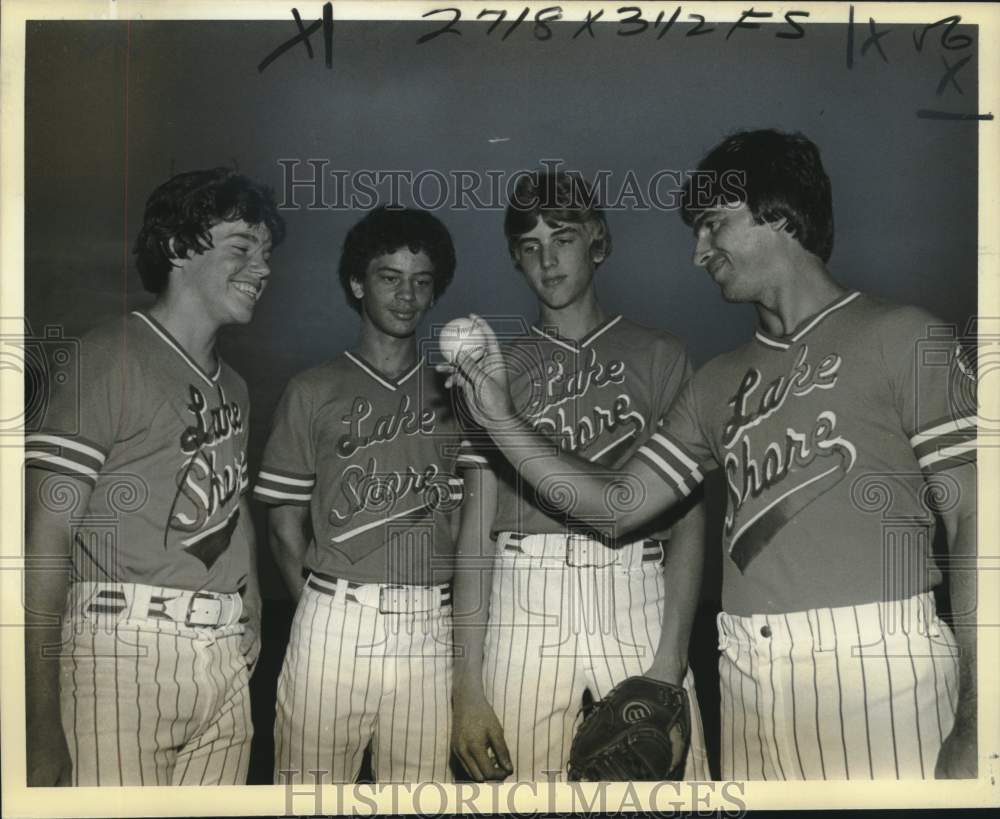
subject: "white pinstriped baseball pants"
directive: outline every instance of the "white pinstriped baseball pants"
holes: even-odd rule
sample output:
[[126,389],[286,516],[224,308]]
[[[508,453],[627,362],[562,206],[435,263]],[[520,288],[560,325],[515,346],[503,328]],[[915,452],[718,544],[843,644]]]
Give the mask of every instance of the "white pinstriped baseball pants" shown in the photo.
[[[615,685],[629,677],[642,674],[651,665],[661,633],[664,595],[662,563],[642,560],[642,543],[626,545],[616,552],[625,565],[575,567],[567,565],[564,536],[531,535],[527,538],[545,539],[544,546],[524,539],[519,545],[551,555],[539,557],[505,550],[506,533],[499,536],[484,652],[483,689],[501,722],[514,765],[511,781],[566,781],[566,767],[585,689],[589,689],[595,700],[603,698]],[[701,718],[691,670],[683,681],[690,699],[692,739],[685,769],[685,780],[709,780],[710,776]],[[606,557],[612,551],[591,540],[586,548]]]
[[939,748],[952,727],[958,687],[957,646],[949,627],[937,618],[931,593],[903,600],[781,614],[736,617],[720,612],[721,770],[724,779],[832,780],[932,778]]
[[61,718],[73,765],[73,785],[244,785],[249,763],[252,730],[247,663],[239,648],[244,626],[236,621],[218,628],[190,627],[169,620],[149,618],[138,601],[118,617],[86,612],[99,587],[139,589],[149,593],[170,597],[176,590],[127,584],[76,583],[71,586],[64,623],[60,673]]
[[365,748],[372,742],[372,765],[377,783],[434,781],[450,782],[451,695],[453,652],[451,605],[410,613],[381,613],[378,606],[351,601],[342,590],[333,595],[312,589],[307,582],[295,613],[287,650],[278,683],[275,729],[275,783],[354,783],[358,776]]

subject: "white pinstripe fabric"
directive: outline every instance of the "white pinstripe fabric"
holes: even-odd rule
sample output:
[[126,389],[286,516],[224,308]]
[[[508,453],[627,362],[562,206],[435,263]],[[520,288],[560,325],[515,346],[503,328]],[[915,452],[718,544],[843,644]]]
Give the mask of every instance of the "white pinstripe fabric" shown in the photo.
[[[72,584],[63,629],[63,652],[60,658],[61,717],[73,765],[73,785],[232,785],[245,783],[252,735],[247,665],[239,647],[244,627],[238,622],[218,628],[191,628],[166,620],[155,620],[127,611],[120,615],[84,613],[98,584]],[[167,596],[172,590],[156,587],[152,593]]]
[[278,685],[275,729],[275,783],[301,782],[352,783],[357,779],[365,747],[372,741],[374,774],[378,783],[434,781],[449,782],[453,645],[450,605],[419,613],[380,613],[378,607],[348,600],[339,590],[334,596],[306,586],[297,608]]
[[[491,599],[490,618],[484,649],[483,687],[503,726],[505,736],[514,764],[513,781],[565,781],[565,770],[584,692],[587,688],[598,701],[618,682],[641,673],[650,666],[661,631],[664,592],[662,564],[629,559],[634,568],[559,566],[555,560],[518,554],[498,548]],[[684,682],[691,702],[692,741],[685,771],[685,779],[708,780],[710,775],[699,708],[690,670]],[[641,550],[641,544],[622,548]]]
[[721,755],[723,779],[900,779],[933,777],[938,749],[952,727],[957,686],[957,647],[950,629],[936,617],[932,595],[928,593],[904,600],[782,614],[741,617],[719,614],[722,727]]

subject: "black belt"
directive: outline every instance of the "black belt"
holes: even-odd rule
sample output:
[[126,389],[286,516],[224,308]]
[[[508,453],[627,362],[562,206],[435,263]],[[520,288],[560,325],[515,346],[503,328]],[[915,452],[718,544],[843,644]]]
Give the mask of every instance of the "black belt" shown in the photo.
[[359,583],[313,571],[304,570],[303,574],[307,577],[307,587],[320,593],[335,597],[342,588],[344,599],[363,605],[377,607],[380,613],[414,613],[432,610],[452,605],[452,589],[450,583],[437,586],[395,584]]

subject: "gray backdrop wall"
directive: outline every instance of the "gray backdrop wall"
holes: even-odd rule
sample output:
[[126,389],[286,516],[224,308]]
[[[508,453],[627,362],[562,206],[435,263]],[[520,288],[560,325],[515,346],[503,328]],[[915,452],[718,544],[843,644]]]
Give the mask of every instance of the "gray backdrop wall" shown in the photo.
[[[912,28],[897,26],[876,46],[860,53],[867,26],[857,26],[853,69],[846,68],[848,33],[845,25],[810,25],[801,39],[776,38],[787,25],[685,37],[695,24],[684,20],[664,35],[617,36],[614,25],[596,24],[594,37],[571,38],[579,23],[556,24],[553,38],[539,42],[528,23],[501,41],[505,26],[487,36],[485,23],[459,26],[462,36],[444,35],[420,46],[415,42],[440,24],[336,22],[331,67],[326,69],[321,31],[312,36],[313,60],[298,43],[261,72],[256,65],[297,31],[290,18],[272,22],[32,23],[28,27],[26,121],[26,312],[34,330],[59,324],[69,336],[147,302],[129,253],[148,192],[175,171],[229,163],[283,191],[282,160],[327,159],[326,170],[514,171],[556,158],[589,176],[608,170],[612,193],[633,173],[643,186],[658,170],[692,168],[705,150],[735,128],[770,126],[803,131],[820,145],[834,188],[838,238],[830,267],[843,284],[923,306],[962,326],[976,310],[977,228],[977,140],[975,123],[921,119],[914,112],[924,107],[974,112],[977,94],[975,44],[957,55],[943,49],[937,30],[916,50]],[[289,375],[346,348],[354,339],[358,319],[345,304],[334,274],[341,241],[361,209],[305,208],[312,195],[300,188],[296,206],[285,211],[289,237],[273,258],[273,279],[251,325],[225,331],[222,353],[248,380],[255,413],[250,465],[255,468],[272,410]],[[605,307],[684,337],[697,364],[744,341],[753,326],[752,308],[723,304],[711,280],[691,264],[692,237],[675,213],[632,207],[609,214],[615,251],[599,272],[599,292]],[[431,316],[438,323],[468,311],[534,316],[532,299],[508,260],[500,210],[458,210],[445,206],[436,211],[454,233],[459,262],[455,281]],[[938,95],[945,67],[967,53],[973,60]],[[264,595],[284,594],[264,554]],[[321,10],[302,8],[306,25]],[[424,196],[433,200],[436,187],[428,181]]]

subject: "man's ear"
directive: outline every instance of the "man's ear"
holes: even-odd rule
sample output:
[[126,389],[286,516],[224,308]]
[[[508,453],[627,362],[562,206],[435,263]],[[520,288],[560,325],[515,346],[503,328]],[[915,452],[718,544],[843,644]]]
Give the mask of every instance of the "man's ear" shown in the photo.
[[605,246],[606,228],[604,224],[595,219],[588,222],[588,229],[591,235],[590,250],[590,255],[595,266],[601,264],[607,256]]
[[351,291],[355,297],[360,300],[364,298],[364,287],[363,282],[355,278],[350,278],[350,285]]
[[175,237],[171,237],[167,242],[168,256],[168,260],[173,268],[182,269],[191,256],[190,252],[186,255],[180,254],[176,248],[176,241]]
[[789,224],[787,217],[781,217],[775,220],[766,222],[770,227],[777,232],[782,232],[782,231],[791,233],[793,232]]
[[516,270],[523,275],[524,271],[520,261],[519,254],[517,250],[513,248],[509,250],[509,254],[515,269]]

